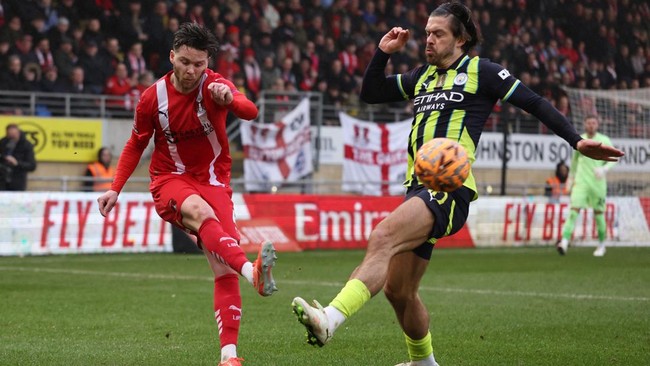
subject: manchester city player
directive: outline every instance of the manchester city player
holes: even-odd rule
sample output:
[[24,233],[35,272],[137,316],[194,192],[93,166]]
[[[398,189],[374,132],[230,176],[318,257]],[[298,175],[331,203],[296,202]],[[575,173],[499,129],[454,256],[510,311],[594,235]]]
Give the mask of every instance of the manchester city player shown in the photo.
[[571,124],[544,99],[530,90],[501,66],[486,60],[468,56],[470,49],[478,43],[479,37],[470,10],[459,2],[441,4],[430,14],[426,26],[426,64],[403,74],[385,76],[385,68],[390,55],[404,48],[410,36],[409,30],[398,27],[393,28],[383,36],[364,76],[361,97],[367,103],[384,103],[410,99],[414,102],[414,119],[408,141],[407,190],[405,201],[378,225],[370,235],[365,258],[352,274],[340,293],[324,308],[316,301],[311,304],[297,296],[291,304],[299,320],[308,330],[308,342],[322,346],[330,340],[337,328],[382,289],[393,307],[405,336],[410,360],[406,365],[436,365],[429,330],[429,313],[418,295],[420,281],[428,265],[434,244],[439,238],[452,234],[461,228],[466,220],[470,202],[477,198],[476,181],[471,173],[462,188],[450,193],[429,191],[420,184],[414,174],[413,162],[415,153],[422,144],[435,137],[446,137],[459,142],[467,151],[471,162],[475,161],[474,153],[487,118],[498,100],[511,103],[534,115],[582,154],[591,158],[612,161],[623,155],[621,151],[592,140],[581,138]]

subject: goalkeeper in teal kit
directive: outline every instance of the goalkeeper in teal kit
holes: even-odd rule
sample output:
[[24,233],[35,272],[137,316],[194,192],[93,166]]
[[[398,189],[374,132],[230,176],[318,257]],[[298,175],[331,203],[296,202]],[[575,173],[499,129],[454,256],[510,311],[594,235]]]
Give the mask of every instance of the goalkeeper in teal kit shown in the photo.
[[[606,172],[613,166],[614,162],[607,162],[599,160],[594,160],[583,155],[576,150],[573,154],[569,179],[574,181],[571,186],[570,209],[569,216],[563,227],[561,240],[557,246],[558,252],[562,255],[566,254],[569,242],[573,233],[580,210],[589,208],[593,209],[598,234],[599,244],[593,255],[599,257],[604,255],[606,251],[604,242],[606,237],[606,224],[604,216],[606,205],[605,201],[607,189]],[[598,132],[598,120],[596,116],[587,116],[584,121],[585,132],[581,137],[599,142],[605,145],[612,146],[609,137]]]

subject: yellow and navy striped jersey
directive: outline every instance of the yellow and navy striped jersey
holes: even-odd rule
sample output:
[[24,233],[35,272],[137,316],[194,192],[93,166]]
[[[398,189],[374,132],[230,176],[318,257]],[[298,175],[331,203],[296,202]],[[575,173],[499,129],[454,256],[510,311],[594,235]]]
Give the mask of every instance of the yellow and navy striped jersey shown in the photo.
[[[405,186],[411,186],[417,179],[414,173],[414,157],[419,147],[432,138],[443,137],[458,141],[466,150],[472,164],[475,160],[475,151],[485,123],[498,99],[506,101],[520,82],[501,66],[488,60],[464,55],[448,69],[441,69],[429,64],[413,69],[407,73],[395,75],[397,86],[404,99],[413,99],[414,117],[408,142],[408,161]],[[477,192],[476,184],[472,171],[463,185]]]

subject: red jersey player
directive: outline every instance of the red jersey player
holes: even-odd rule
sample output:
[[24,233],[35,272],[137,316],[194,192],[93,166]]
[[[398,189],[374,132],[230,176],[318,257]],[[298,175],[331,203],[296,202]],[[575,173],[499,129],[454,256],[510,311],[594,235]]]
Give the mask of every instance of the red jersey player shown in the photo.
[[114,180],[109,190],[98,198],[100,214],[106,216],[115,205],[120,191],[136,167],[143,152],[153,136],[155,145],[150,165],[151,184],[150,188],[158,214],[165,220],[196,235],[214,273],[214,306],[221,346],[221,366],[241,365],[236,350],[241,312],[241,297],[239,289],[239,274],[246,278],[262,296],[270,296],[276,289],[271,270],[275,262],[275,249],[269,241],[261,245],[257,260],[253,263],[249,262],[239,244],[239,234],[235,224],[230,181],[231,158],[225,126],[227,113],[232,112],[239,118],[251,120],[257,117],[258,111],[255,105],[236,89],[232,82],[207,68],[209,58],[218,48],[218,42],[213,34],[203,27],[191,22],[182,25],[174,36],[173,47],[169,57],[174,69],[144,91],[136,109],[132,133],[119,159]]

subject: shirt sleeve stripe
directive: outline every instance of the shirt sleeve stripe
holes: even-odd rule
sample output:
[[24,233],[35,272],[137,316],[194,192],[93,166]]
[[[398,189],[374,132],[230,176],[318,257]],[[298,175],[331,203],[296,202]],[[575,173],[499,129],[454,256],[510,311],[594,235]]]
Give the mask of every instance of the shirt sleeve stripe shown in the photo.
[[400,92],[405,100],[408,100],[409,98],[407,94],[405,92],[402,85],[402,76],[403,75],[399,74],[397,76],[397,84]]
[[520,80],[516,80],[515,82],[506,94],[501,100],[505,102],[509,98],[520,83]]

